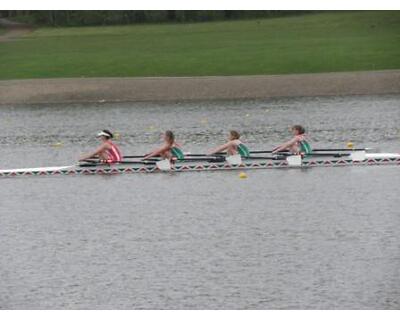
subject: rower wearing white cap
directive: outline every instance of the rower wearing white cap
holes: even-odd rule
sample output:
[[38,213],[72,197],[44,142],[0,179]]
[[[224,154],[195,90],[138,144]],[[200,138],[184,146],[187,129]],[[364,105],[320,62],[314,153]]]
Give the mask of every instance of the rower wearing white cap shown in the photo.
[[108,130],[103,130],[96,135],[101,140],[101,144],[95,151],[80,158],[80,161],[82,161],[97,157],[102,161],[109,163],[114,163],[122,161],[122,155],[118,147],[112,142],[113,134]]

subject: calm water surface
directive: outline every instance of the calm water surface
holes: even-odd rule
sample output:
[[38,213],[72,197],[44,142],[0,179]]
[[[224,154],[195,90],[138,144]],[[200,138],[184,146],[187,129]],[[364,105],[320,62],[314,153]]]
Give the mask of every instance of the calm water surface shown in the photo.
[[[387,166],[248,171],[248,179],[238,179],[238,172],[224,172],[106,176],[25,177],[0,179],[0,309],[291,309],[295,308],[308,309],[400,309],[400,167]],[[126,154],[140,154],[158,145],[161,131],[172,128],[186,151],[202,152],[224,141],[229,129],[238,128],[251,149],[268,149],[288,138],[287,127],[298,122],[308,127],[314,147],[344,147],[348,140],[359,146],[380,147],[382,151],[400,152],[400,96],[378,97],[354,97],[162,104],[134,103],[119,104],[7,106],[0,108],[0,168],[23,167],[72,164],[81,153],[96,146],[95,133],[105,127],[120,133],[119,143]]]

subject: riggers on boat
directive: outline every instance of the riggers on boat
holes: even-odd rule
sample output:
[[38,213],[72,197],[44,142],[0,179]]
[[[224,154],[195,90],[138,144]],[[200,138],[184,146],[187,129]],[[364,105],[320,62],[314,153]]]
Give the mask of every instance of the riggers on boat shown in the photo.
[[[242,157],[239,155],[230,156],[226,157],[218,155],[213,158],[197,158],[186,155],[186,158],[171,165],[168,159],[159,161],[153,160],[146,162],[123,161],[119,163],[112,164],[98,163],[82,163],[70,166],[16,169],[4,170],[0,170],[0,177],[33,176],[74,175],[85,175],[102,174],[106,175],[130,173],[183,172],[217,171],[226,170],[278,169],[297,168],[330,167],[361,166],[388,165],[400,165],[400,154],[394,153],[368,153],[364,150],[343,153],[334,153],[336,154],[322,153],[316,154],[303,158],[299,155],[278,155],[270,157]],[[263,153],[260,151],[255,151],[252,153]]]

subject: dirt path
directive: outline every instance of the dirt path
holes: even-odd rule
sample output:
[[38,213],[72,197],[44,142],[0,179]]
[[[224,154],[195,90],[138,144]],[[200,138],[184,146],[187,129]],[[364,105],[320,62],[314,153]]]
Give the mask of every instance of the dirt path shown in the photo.
[[4,18],[0,18],[0,26],[4,27],[6,29],[5,33],[0,35],[0,42],[4,42],[13,41],[17,40],[18,38],[27,34],[33,31],[32,27],[28,25],[16,22],[14,22]]
[[280,97],[361,95],[400,94],[400,70],[389,70],[385,71],[347,72],[309,74],[258,76],[178,77],[130,78],[88,78],[17,80],[10,80],[0,81],[0,104],[68,103],[78,102],[159,101],[234,99],[246,99]]

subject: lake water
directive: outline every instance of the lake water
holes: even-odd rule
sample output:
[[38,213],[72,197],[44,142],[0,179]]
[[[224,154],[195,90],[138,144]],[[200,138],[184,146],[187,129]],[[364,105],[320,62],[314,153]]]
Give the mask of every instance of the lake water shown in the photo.
[[[396,166],[315,168],[305,170],[264,170],[248,171],[248,179],[239,179],[238,172],[199,172],[175,174],[142,174],[107,176],[66,176],[1,178],[0,184],[0,309],[400,309],[400,168]],[[203,152],[224,141],[230,129],[238,129],[251,149],[268,149],[289,138],[288,126],[300,123],[307,127],[313,147],[345,147],[350,140],[358,147],[374,147],[386,152],[400,152],[400,96],[350,97],[156,104],[142,103],[12,106],[0,107],[0,169],[10,168],[73,164],[82,152],[92,150],[97,144],[95,135],[100,129],[108,128],[119,133],[119,143],[125,154],[143,154],[159,144],[161,131],[173,129],[186,151]]]

